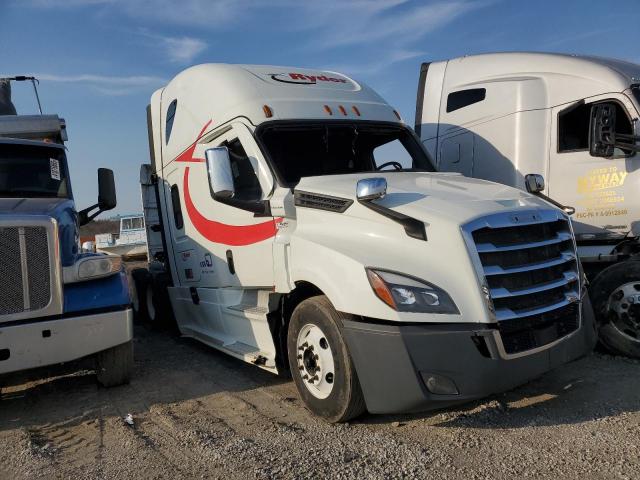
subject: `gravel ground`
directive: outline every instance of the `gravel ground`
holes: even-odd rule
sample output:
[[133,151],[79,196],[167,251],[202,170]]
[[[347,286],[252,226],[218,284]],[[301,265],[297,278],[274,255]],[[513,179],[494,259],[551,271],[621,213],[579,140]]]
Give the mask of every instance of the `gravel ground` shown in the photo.
[[[634,361],[595,354],[558,369],[529,384],[508,393],[457,408],[411,416],[366,416],[347,425],[329,425],[311,415],[299,401],[292,383],[189,340],[136,327],[136,375],[130,385],[109,389],[98,388],[91,372],[49,378],[3,389],[0,404],[0,479],[62,478],[89,479],[196,478],[255,479],[284,478],[511,478],[534,477],[563,478],[640,478],[640,410],[639,364]],[[132,413],[135,426],[126,425],[122,417]]]

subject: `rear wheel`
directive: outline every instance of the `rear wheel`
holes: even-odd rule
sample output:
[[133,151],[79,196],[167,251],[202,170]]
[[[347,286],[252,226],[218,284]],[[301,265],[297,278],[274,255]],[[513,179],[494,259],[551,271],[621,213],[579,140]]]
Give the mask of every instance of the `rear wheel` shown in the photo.
[[366,408],[356,371],[339,328],[341,322],[339,314],[325,296],[316,296],[303,301],[294,310],[289,325],[287,342],[289,363],[293,378],[300,396],[309,409],[315,414],[331,422],[344,422],[363,414]]
[[157,324],[157,310],[155,304],[155,290],[152,282],[148,282],[146,286],[145,291],[145,314],[147,319],[153,324]]
[[97,380],[103,387],[110,387],[128,383],[131,377],[131,373],[133,368],[133,342],[131,341],[98,353],[96,356],[96,370]]
[[145,292],[149,281],[149,275],[148,270],[142,268],[132,269],[130,287],[131,291],[132,305],[135,320],[139,322],[144,322],[146,318]]
[[593,282],[590,289],[590,293],[593,305],[598,321],[599,339],[606,348],[614,353],[633,357],[640,358],[640,261],[631,260],[610,266],[599,274]]

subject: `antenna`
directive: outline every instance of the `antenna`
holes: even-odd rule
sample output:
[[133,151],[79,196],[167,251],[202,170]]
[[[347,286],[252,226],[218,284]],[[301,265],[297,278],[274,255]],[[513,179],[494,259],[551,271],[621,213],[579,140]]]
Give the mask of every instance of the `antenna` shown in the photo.
[[37,89],[37,84],[39,84],[39,80],[32,76],[16,76],[14,77],[10,77],[4,78],[5,80],[16,81],[31,81],[33,86],[38,106],[41,116],[43,113],[39,96]]

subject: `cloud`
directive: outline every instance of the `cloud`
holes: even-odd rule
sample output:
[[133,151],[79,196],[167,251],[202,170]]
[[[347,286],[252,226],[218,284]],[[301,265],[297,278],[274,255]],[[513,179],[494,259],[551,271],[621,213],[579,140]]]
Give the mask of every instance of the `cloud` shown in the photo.
[[[325,48],[361,45],[409,45],[427,34],[444,27],[456,19],[489,3],[484,1],[452,0],[410,5],[403,1],[387,2],[375,2],[363,9],[363,4],[368,2],[357,1],[330,3],[333,7],[324,11],[325,4],[322,5],[322,9],[318,6],[307,6],[317,19],[313,22],[319,23],[318,28],[322,33],[322,40],[316,44]],[[313,26],[312,22],[307,26]]]
[[427,52],[414,50],[404,50],[400,49],[386,52],[379,52],[375,59],[369,62],[366,62],[332,65],[327,66],[327,69],[333,70],[346,73],[350,75],[361,76],[368,76],[375,75],[384,71],[391,65],[418,57],[423,57],[427,55]]
[[186,36],[179,37],[165,36],[150,32],[145,29],[140,29],[139,34],[152,41],[153,45],[158,45],[164,49],[164,53],[171,62],[176,63],[190,63],[201,53],[208,48],[207,43],[199,39]]
[[176,38],[170,37],[166,37],[162,40],[167,51],[167,55],[172,62],[188,63],[207,48],[207,44],[204,42],[198,39],[187,37]]
[[127,95],[159,87],[168,82],[164,78],[153,76],[109,76],[89,74],[67,75],[63,75],[43,73],[33,75],[40,80],[51,82],[70,83],[74,83],[88,86],[100,94],[112,96],[118,96]]

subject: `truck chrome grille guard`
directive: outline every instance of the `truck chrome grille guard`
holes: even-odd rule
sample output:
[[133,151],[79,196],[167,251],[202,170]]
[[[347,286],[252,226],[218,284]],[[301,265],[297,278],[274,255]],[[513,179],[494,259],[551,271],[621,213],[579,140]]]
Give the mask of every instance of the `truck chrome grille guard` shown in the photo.
[[484,292],[487,294],[488,310],[497,323],[496,342],[502,356],[510,358],[526,355],[550,347],[577,331],[580,327],[581,309],[581,282],[575,244],[570,221],[563,213],[553,210],[532,210],[523,212],[502,213],[480,218],[464,226],[463,233]]
[[16,217],[0,216],[0,323],[62,313],[62,301],[61,270],[58,250],[57,223],[49,217]]

